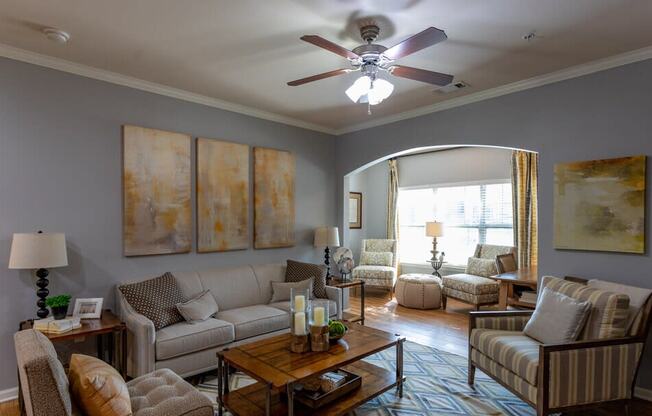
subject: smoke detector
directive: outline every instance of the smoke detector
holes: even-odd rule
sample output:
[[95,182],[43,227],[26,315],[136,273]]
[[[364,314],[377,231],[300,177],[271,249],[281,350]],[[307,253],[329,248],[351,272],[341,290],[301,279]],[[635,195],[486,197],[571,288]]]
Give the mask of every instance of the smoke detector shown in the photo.
[[64,31],[54,28],[48,28],[43,29],[42,31],[47,38],[52,41],[58,43],[63,44],[67,43],[70,39],[70,34]]
[[469,86],[466,82],[462,81],[456,81],[454,82],[449,84],[445,86],[439,88],[435,90],[437,92],[441,94],[446,94],[460,90],[465,88]]

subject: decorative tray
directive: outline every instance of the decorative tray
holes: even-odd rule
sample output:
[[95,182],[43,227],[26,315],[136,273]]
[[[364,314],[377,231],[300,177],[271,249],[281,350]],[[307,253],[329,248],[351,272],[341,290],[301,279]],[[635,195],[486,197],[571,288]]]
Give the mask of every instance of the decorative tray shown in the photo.
[[362,379],[359,375],[340,369],[335,372],[346,377],[343,384],[336,388],[328,392],[324,393],[320,390],[313,392],[305,390],[300,390],[295,393],[295,399],[310,408],[315,409],[324,406],[341,397],[351,392],[360,387],[362,383]]

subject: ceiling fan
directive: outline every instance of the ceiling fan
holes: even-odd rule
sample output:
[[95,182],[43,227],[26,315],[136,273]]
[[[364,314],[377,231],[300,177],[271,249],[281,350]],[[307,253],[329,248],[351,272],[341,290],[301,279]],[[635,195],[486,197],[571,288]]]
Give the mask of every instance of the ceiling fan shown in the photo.
[[360,71],[362,75],[346,90],[346,95],[354,102],[366,103],[370,106],[378,104],[391,95],[394,87],[388,80],[378,77],[382,73],[387,73],[391,75],[441,86],[449,85],[453,79],[452,75],[394,64],[395,60],[402,58],[423,49],[434,45],[447,39],[445,32],[434,27],[430,27],[390,48],[374,43],[381,31],[375,23],[360,27],[360,33],[362,38],[366,43],[355,48],[351,51],[317,35],[304,35],[300,39],[348,59],[352,67],[335,70],[288,82],[288,86],[298,86],[311,82],[351,72]]

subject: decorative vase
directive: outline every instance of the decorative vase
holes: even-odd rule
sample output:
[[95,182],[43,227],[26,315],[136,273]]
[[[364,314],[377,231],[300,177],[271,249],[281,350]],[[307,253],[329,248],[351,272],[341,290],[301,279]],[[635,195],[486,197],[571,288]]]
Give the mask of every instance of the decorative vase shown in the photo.
[[55,320],[60,320],[66,318],[68,309],[68,305],[63,306],[53,307],[51,309],[53,316]]
[[313,300],[309,313],[310,319],[310,338],[311,350],[316,352],[323,351],[328,351],[330,345],[329,342],[329,328],[328,324],[329,312],[329,303],[325,300]]
[[291,288],[290,301],[290,320],[291,336],[290,351],[297,353],[301,353],[310,351],[310,341],[308,333],[308,320],[310,308],[309,297],[310,294],[308,289],[297,289]]

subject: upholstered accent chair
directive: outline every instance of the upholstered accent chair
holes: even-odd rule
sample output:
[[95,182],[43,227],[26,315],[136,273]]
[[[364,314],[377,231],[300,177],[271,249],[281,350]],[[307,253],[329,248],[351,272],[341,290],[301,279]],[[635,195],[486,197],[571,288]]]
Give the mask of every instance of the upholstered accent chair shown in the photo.
[[469,257],[465,273],[443,276],[442,281],[443,286],[442,295],[442,303],[443,309],[446,309],[448,297],[473,305],[477,311],[481,306],[498,304],[499,296],[500,284],[489,277],[498,274],[497,256],[507,254],[516,254],[516,247],[485,244],[477,244],[473,257]]
[[352,274],[353,280],[361,280],[365,282],[365,286],[387,289],[392,296],[397,277],[397,241],[393,239],[366,239],[362,241],[362,246],[359,265],[353,269]]
[[[61,416],[84,415],[76,406],[70,394],[68,378],[63,366],[57,357],[53,344],[41,333],[35,330],[25,330],[15,333],[14,338],[20,385],[21,413],[30,416]],[[127,382],[133,415],[138,416],[162,415],[169,416],[213,416],[214,412],[212,404],[208,398],[172,371],[168,369],[161,369]]]
[[[541,416],[599,406],[607,402],[624,404],[626,408],[633,395],[634,386],[649,328],[652,305],[652,295],[644,289],[604,282],[611,286],[608,291],[592,286],[593,280],[586,285],[576,278],[572,281],[549,277],[543,277],[540,291],[547,288],[578,300],[591,302],[590,318],[584,323],[577,341],[557,344],[544,344],[526,335],[523,331],[534,311],[470,312],[468,384],[473,385],[475,369],[478,368],[536,409],[537,415]],[[629,301],[630,297],[624,293],[644,294],[638,296],[638,303]]]

